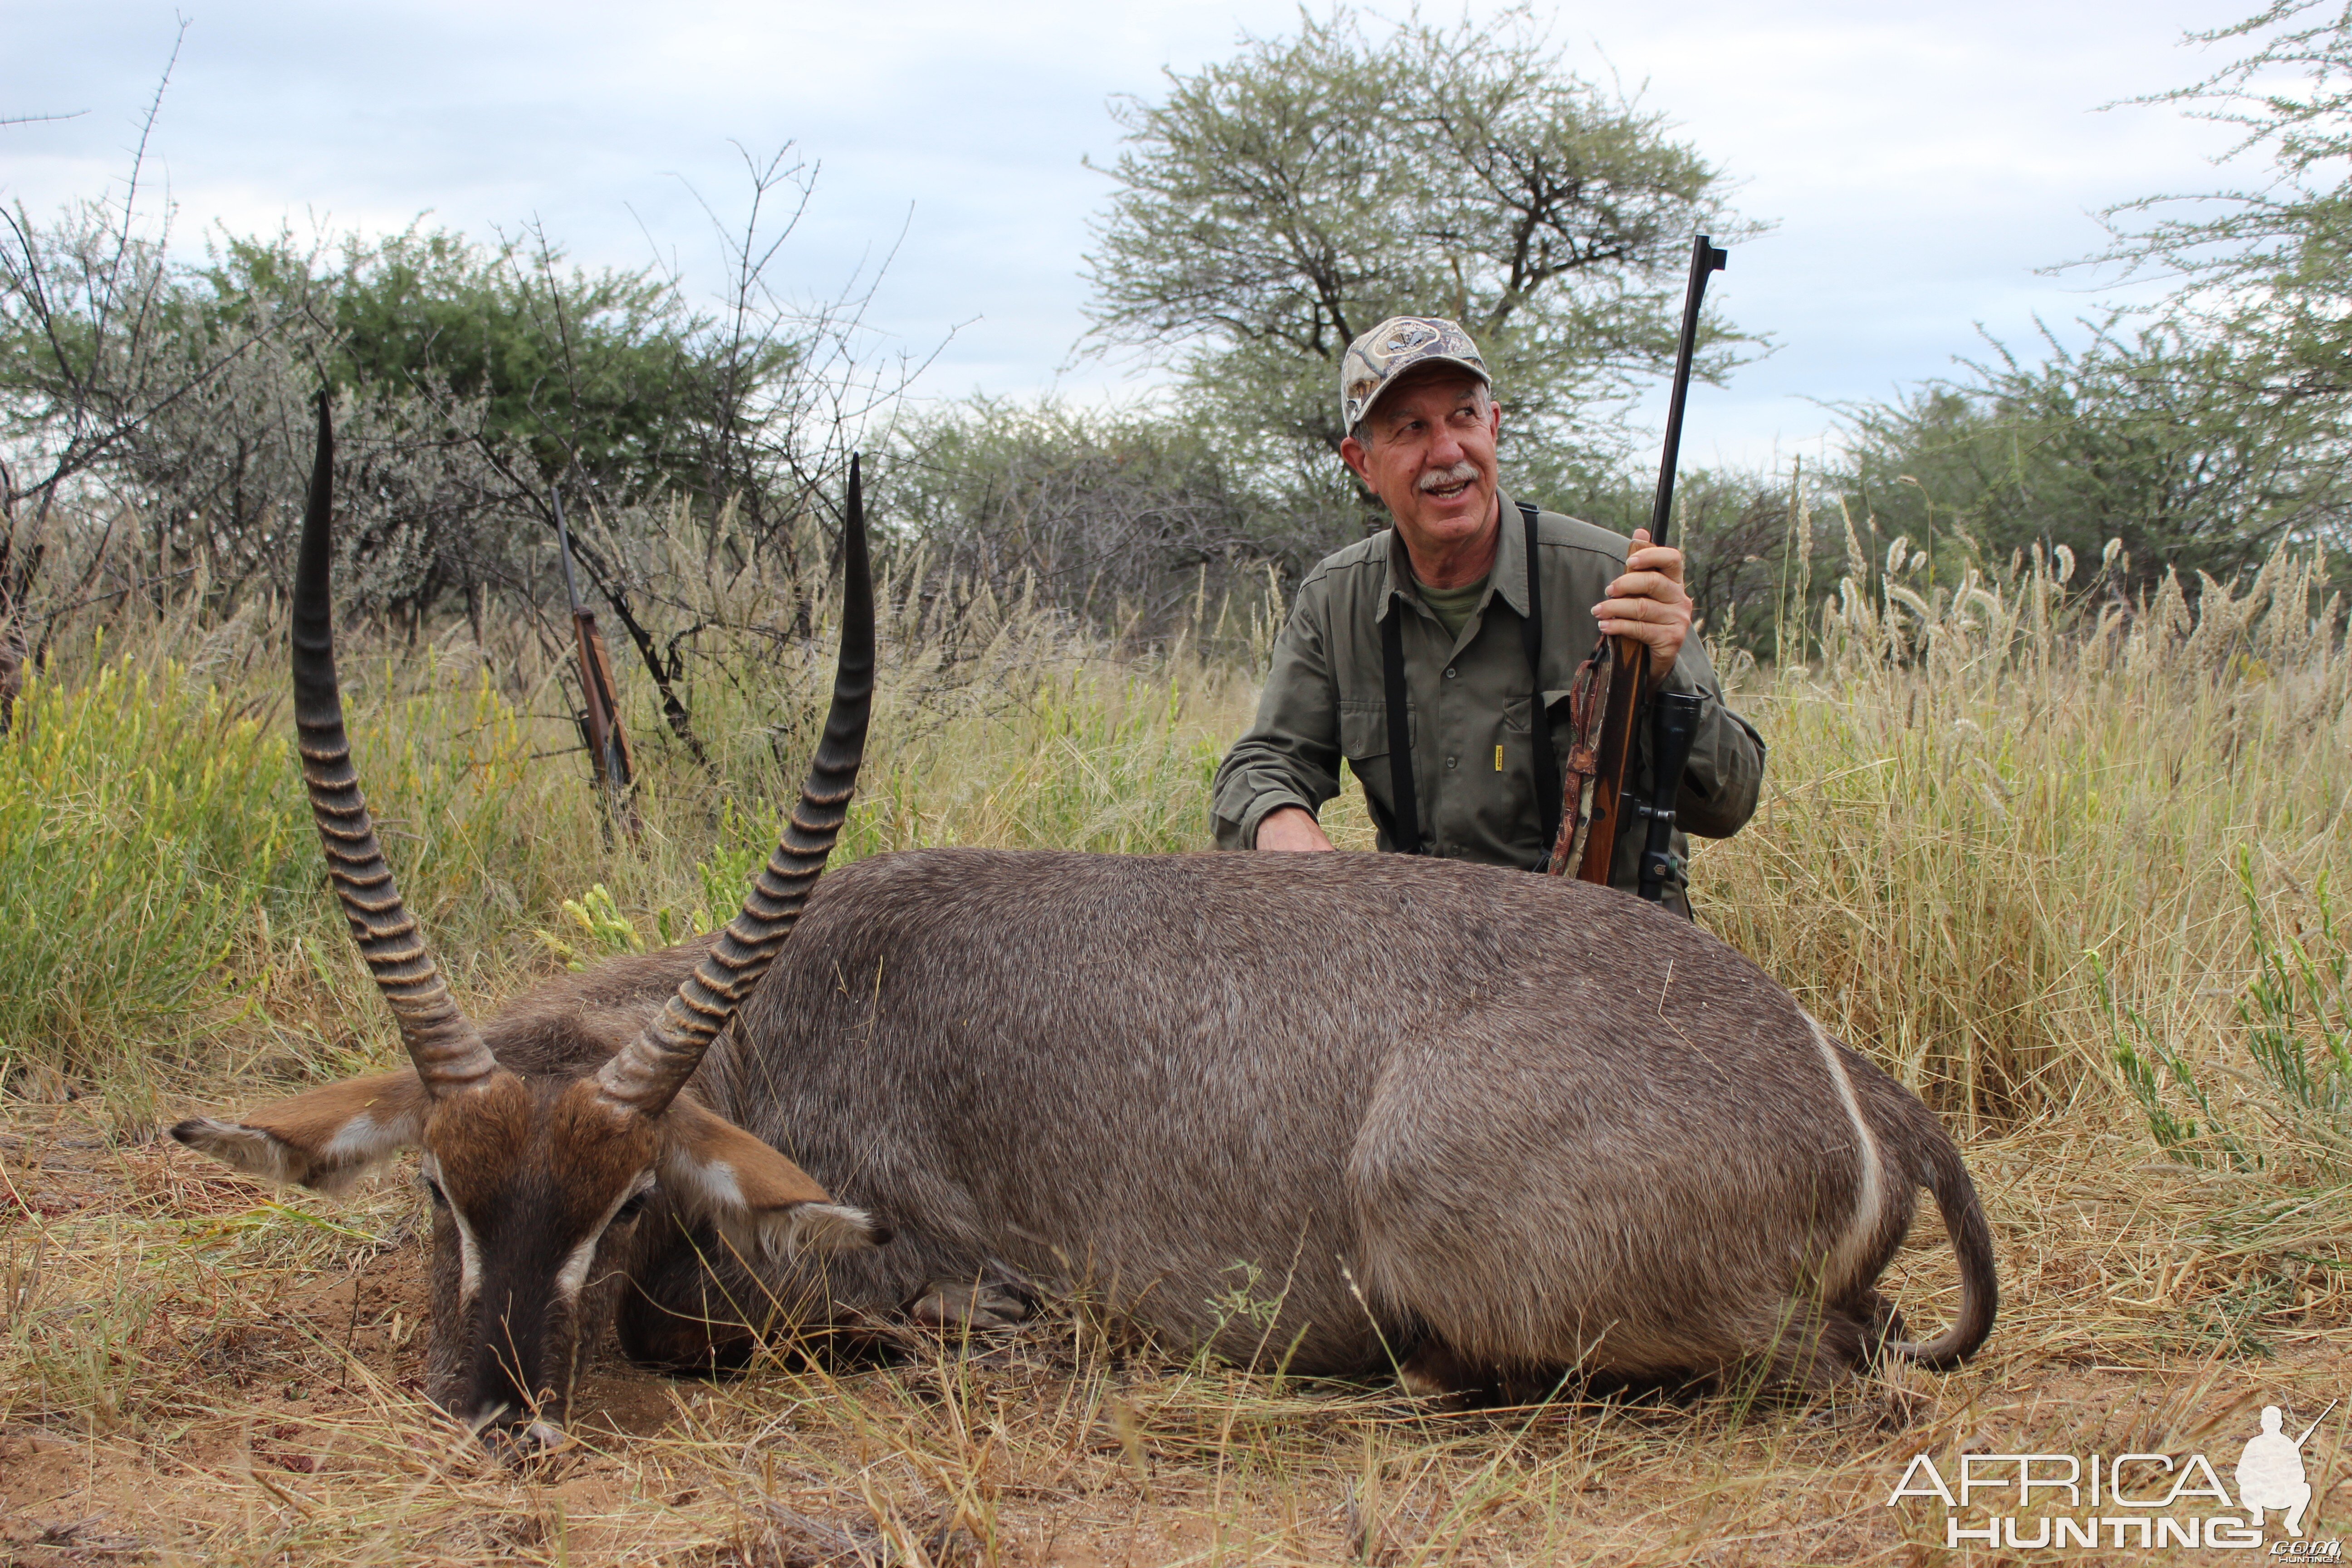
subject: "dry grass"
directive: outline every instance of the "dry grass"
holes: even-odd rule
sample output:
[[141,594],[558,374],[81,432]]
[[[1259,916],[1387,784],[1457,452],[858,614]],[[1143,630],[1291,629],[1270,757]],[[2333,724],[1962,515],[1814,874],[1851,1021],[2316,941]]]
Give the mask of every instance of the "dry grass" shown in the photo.
[[[1909,608],[1882,583],[1855,585],[1814,668],[1752,680],[1745,703],[1774,743],[1773,793],[1753,828],[1697,859],[1705,918],[1951,1114],[1994,1221],[2006,1300],[1993,1342],[1968,1369],[1815,1406],[1759,1403],[1732,1389],[1449,1415],[1376,1388],[1280,1383],[1117,1349],[1078,1315],[971,1346],[910,1339],[887,1364],[813,1366],[788,1352],[724,1383],[674,1382],[605,1364],[583,1396],[576,1447],[525,1472],[488,1461],[421,1399],[423,1204],[398,1180],[341,1203],[264,1191],[153,1141],[160,1119],[382,1059],[392,1040],[301,866],[275,886],[225,889],[233,935],[184,1013],[131,1037],[88,1001],[50,1037],[0,1038],[18,1093],[0,1104],[0,1562],[900,1563],[1920,1563],[1947,1561],[1937,1510],[1885,1503],[1911,1455],[2209,1449],[2222,1470],[2265,1401],[2306,1418],[2352,1386],[2352,1210],[2323,1032],[2348,1022],[2321,996],[2299,1028],[2321,1076],[2296,1099],[2260,1067],[2241,1010],[2264,954],[2340,955],[2318,912],[2348,862],[2340,804],[2352,784],[2347,666],[2284,565],[2248,599],[2208,596],[2205,621],[2174,625],[2165,605],[2106,630],[2042,574]],[[644,844],[608,843],[561,742],[545,670],[514,649],[494,682],[468,643],[352,662],[362,757],[414,899],[478,1005],[563,960],[542,931],[585,958],[697,923],[765,833],[772,731],[798,756],[826,669],[822,637],[732,692],[707,682],[697,704],[721,756],[716,782],[657,750]],[[889,634],[898,650],[849,852],[949,841],[1161,849],[1199,845],[1205,776],[1253,698],[1246,678],[1187,657],[1121,665],[1021,606],[982,606],[950,637],[910,607]],[[281,762],[268,627],[240,626],[199,647],[175,633],[128,659],[194,708],[258,719],[257,767]],[[1929,1221],[1890,1281],[1916,1322],[1949,1310],[1951,1260]],[[2330,1538],[2351,1503],[2343,1405],[2305,1451],[2319,1491],[2307,1529]],[[287,771],[216,795],[231,827],[299,811]],[[187,760],[152,727],[74,765],[173,774]],[[88,700],[96,666],[68,667],[58,700]],[[1335,809],[1343,838],[1366,833],[1354,798]],[[2136,1093],[2121,1048],[2157,1069]]]
[[1902,589],[1874,599],[1850,580],[1844,614],[1832,614],[1826,658],[1758,691],[1748,708],[1774,746],[1773,788],[1748,830],[1697,858],[1708,924],[1778,975],[1828,1023],[1870,1048],[1968,1126],[2096,1106],[2112,1092],[2118,1002],[2153,1022],[2163,1046],[2200,1058],[2226,1044],[2256,952],[2253,910],[2276,931],[2317,931],[2328,887],[2352,868],[2344,810],[2352,795],[2352,659],[2326,631],[2339,617],[2304,563],[2282,556],[2240,596],[2210,584],[2196,618],[2169,592],[2129,623],[2095,594],[2069,601],[2046,567],[2000,585],[1972,581],[1927,603]]
[[[213,1563],[1914,1563],[1940,1560],[1940,1519],[1883,1505],[1911,1454],[1977,1449],[2219,1451],[2251,1432],[2263,1402],[2314,1413],[2346,1386],[2352,1279],[2328,1264],[2341,1218],[2276,1201],[2268,1183],[2166,1168],[2128,1135],[2036,1130],[1978,1141],[1969,1151],[1999,1236],[2009,1305],[1990,1352],[1958,1374],[1905,1376],[1916,1413],[1892,1420],[1882,1390],[1837,1406],[1752,1404],[1731,1393],[1566,1401],[1543,1408],[1442,1415],[1376,1388],[1280,1384],[1220,1368],[1118,1355],[1079,1318],[964,1346],[911,1338],[891,1364],[816,1368],[786,1354],[723,1383],[675,1382],[606,1364],[585,1390],[576,1448],[520,1474],[488,1459],[420,1398],[423,1206],[404,1182],[388,1182],[350,1204],[273,1194],[151,1148],[110,1145],[104,1119],[76,1106],[16,1111],[6,1164],[19,1215],[0,1242],[9,1307],[0,1329],[0,1551],[28,1563],[121,1558]],[[1952,1289],[1948,1254],[1931,1225],[1896,1265],[1906,1304],[1931,1319]],[[2342,1476],[2340,1411],[2307,1454],[2315,1475]],[[2315,1534],[2332,1535],[2345,1499],[2322,1496]]]

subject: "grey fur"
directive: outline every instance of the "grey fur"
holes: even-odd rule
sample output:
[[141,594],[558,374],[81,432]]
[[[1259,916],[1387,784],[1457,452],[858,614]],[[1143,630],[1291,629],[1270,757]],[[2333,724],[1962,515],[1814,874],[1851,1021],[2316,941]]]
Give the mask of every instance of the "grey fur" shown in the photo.
[[[704,1103],[782,1151],[834,1194],[896,1232],[884,1247],[710,1276],[662,1226],[642,1226],[620,1308],[624,1342],[648,1360],[695,1361],[673,1326],[714,1300],[765,1300],[803,1328],[903,1311],[950,1283],[1097,1292],[1170,1344],[1307,1373],[1365,1373],[1410,1356],[1479,1377],[1548,1376],[1572,1367],[1644,1376],[1759,1364],[1796,1384],[1832,1384],[1874,1356],[1896,1320],[1873,1288],[1911,1222],[1918,1185],[1935,1191],[1963,1266],[1961,1318],[1938,1342],[1883,1347],[1940,1366],[1966,1357],[1989,1331],[1996,1302],[1990,1234],[1955,1147],[1919,1099],[1843,1045],[1826,1054],[1790,994],[1720,941],[1619,891],[1452,861],[1339,854],[1135,857],[941,849],[878,857],[829,873],[774,967],[704,1060],[692,1089]],[[523,1002],[485,1031],[504,1065],[524,1073],[585,1070],[618,1044],[698,954],[697,945],[622,963]],[[1864,1154],[1833,1060],[1878,1148],[1877,1202],[1861,1215]],[[1271,1325],[1217,1303],[1240,1287],[1280,1306]]]

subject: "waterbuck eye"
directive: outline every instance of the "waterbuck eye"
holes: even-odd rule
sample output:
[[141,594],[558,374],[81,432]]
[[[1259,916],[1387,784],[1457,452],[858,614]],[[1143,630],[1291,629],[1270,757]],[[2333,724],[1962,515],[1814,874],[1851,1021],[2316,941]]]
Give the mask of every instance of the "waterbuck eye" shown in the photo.
[[652,1194],[653,1189],[648,1188],[634,1194],[625,1201],[615,1213],[612,1223],[616,1225],[634,1220],[643,1212]]
[[445,1209],[450,1206],[446,1194],[438,1182],[429,1175],[420,1175],[419,1180],[427,1191],[433,1202],[437,1206]]

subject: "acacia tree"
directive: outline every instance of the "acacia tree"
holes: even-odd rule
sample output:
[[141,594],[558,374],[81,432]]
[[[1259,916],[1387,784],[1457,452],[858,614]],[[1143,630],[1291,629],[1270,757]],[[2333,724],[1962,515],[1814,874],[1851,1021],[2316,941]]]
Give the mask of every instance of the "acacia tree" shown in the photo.
[[1979,545],[1999,559],[2032,545],[2065,545],[2081,558],[2120,538],[2131,564],[2116,582],[2147,590],[2169,569],[2225,578],[2253,567],[2283,540],[2344,548],[2352,514],[2352,8],[2336,0],[2277,0],[2243,23],[2189,37],[2191,43],[2255,42],[2252,51],[2194,84],[2133,101],[2178,106],[2243,133],[2229,156],[2267,155],[2264,175],[2233,190],[2140,198],[2107,211],[2113,246],[2098,259],[2174,279],[2175,290],[2135,324],[2121,315],[2093,324],[2088,344],[2070,351],[2047,331],[2039,363],[1995,342],[1993,356],[1900,400],[1851,408],[1846,482],[1859,491],[1863,514],[1951,558]]
[[2193,196],[2162,195],[2121,205],[2105,214],[2118,244],[2106,258],[2168,270],[2184,283],[2171,309],[2231,342],[2248,357],[2238,373],[2259,372],[2275,399],[2342,403],[2352,396],[2352,6],[2331,0],[2274,0],[2262,11],[2232,26],[2189,36],[2198,44],[2261,39],[2260,47],[2196,84],[2135,102],[2184,104],[2198,117],[2237,127],[2243,135],[2226,157],[2267,153],[2267,177],[2254,184]]
[[[1377,35],[1342,7],[1322,20],[1304,14],[1295,37],[1247,38],[1236,57],[1191,75],[1171,72],[1164,99],[1112,100],[1127,145],[1107,171],[1118,183],[1089,257],[1092,337],[1098,349],[1134,348],[1178,365],[1194,403],[1263,458],[1286,457],[1324,472],[1342,437],[1336,400],[1338,363],[1349,339],[1391,313],[1438,314],[1460,321],[1483,345],[1517,438],[1590,450],[1622,447],[1626,409],[1645,378],[1672,363],[1680,280],[1694,231],[1736,239],[1755,230],[1726,207],[1721,173],[1673,134],[1664,114],[1572,74],[1524,7],[1486,25],[1430,26],[1415,16]],[[1743,339],[1718,320],[1707,323],[1703,374],[1720,375]]]
[[2097,259],[2176,281],[2151,324],[2129,338],[2106,330],[2079,356],[2055,355],[2041,372],[1979,368],[1967,431],[1940,447],[2005,450],[1995,482],[1951,499],[1987,515],[1996,535],[2059,538],[2091,523],[2132,542],[2141,574],[2178,565],[2222,573],[2251,564],[2283,537],[2344,550],[2352,512],[2352,6],[2338,0],[2275,0],[2237,25],[2188,36],[2190,44],[2248,43],[2252,50],[2197,82],[2132,102],[2173,105],[2242,132],[2223,159],[2260,158],[2261,175],[2228,190],[2142,197],[2105,213],[2115,243]]
[[2227,339],[2189,330],[2175,319],[2125,331],[2116,320],[2099,326],[2090,344],[2074,351],[2047,332],[2038,364],[1999,344],[1989,360],[1967,363],[1965,378],[1929,382],[1902,399],[1849,409],[1845,481],[1884,533],[1901,532],[1956,566],[1974,551],[2005,561],[2014,551],[2065,545],[2080,559],[2096,558],[2108,540],[2121,539],[2130,565],[2114,579],[2120,587],[2151,589],[2169,568],[2225,578],[2257,566],[2283,537],[2323,532],[2343,516],[2330,472],[2335,439],[2311,403],[2272,403],[2242,378],[2245,357]]

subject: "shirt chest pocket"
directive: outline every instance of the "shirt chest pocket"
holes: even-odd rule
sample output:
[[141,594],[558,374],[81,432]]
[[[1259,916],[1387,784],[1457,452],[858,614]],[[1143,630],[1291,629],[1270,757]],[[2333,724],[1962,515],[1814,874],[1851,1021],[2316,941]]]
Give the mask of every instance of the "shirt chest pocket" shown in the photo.
[[[1382,702],[1342,701],[1339,705],[1339,739],[1341,753],[1352,763],[1360,763],[1388,755],[1391,749],[1386,703]],[[1414,716],[1408,703],[1408,731],[1414,731]]]
[[[1570,721],[1567,700],[1573,694],[1567,690],[1547,690],[1543,694],[1546,710],[1549,712],[1555,743],[1564,745],[1566,741],[1565,731]],[[1527,697],[1507,700],[1503,708],[1503,727],[1511,735],[1526,736],[1530,729],[1530,703]]]

